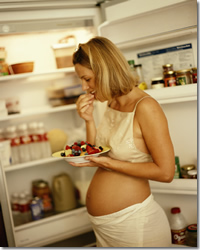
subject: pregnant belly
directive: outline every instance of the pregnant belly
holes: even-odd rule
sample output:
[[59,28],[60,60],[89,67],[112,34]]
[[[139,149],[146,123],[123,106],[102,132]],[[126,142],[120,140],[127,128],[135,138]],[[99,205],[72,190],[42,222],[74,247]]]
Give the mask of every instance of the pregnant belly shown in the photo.
[[150,194],[150,188],[148,180],[141,179],[132,177],[112,171],[108,171],[104,169],[99,168],[95,174],[92,180],[87,193],[86,202],[87,209],[89,213],[94,216],[99,216],[108,214],[113,213],[125,208],[134,204],[140,203],[146,199]]

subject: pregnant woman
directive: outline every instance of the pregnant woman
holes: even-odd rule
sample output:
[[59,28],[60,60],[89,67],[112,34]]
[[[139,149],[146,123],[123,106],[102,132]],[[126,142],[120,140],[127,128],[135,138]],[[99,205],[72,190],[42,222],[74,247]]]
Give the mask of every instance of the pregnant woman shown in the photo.
[[[149,95],[135,86],[135,80],[130,70],[128,63],[118,48],[109,40],[103,37],[95,37],[84,44],[80,44],[73,56],[73,61],[75,68],[77,74],[81,80],[83,89],[87,93],[80,96],[77,102],[77,111],[81,118],[85,120],[86,127],[87,139],[91,144],[106,146],[112,148],[107,156],[92,157],[92,155],[87,157],[90,161],[89,163],[71,163],[71,165],[78,167],[99,167],[94,175],[88,190],[86,200],[87,211],[95,233],[97,242],[97,247],[171,247],[171,235],[168,220],[163,210],[154,199],[150,189],[149,180],[164,182],[171,182],[173,179],[175,167],[173,146],[170,137],[167,121],[165,116],[159,104]],[[97,129],[96,127],[93,115],[93,105],[95,99],[101,102],[107,102],[107,107],[103,118]]]

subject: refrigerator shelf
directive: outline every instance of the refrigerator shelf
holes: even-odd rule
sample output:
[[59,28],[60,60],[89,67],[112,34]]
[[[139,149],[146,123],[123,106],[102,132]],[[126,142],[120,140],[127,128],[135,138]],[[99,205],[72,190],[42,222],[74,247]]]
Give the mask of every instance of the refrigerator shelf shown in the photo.
[[51,113],[60,112],[65,111],[72,110],[76,109],[76,104],[67,104],[69,105],[60,106],[56,107],[46,106],[33,109],[22,110],[24,111],[20,112],[22,113],[9,115],[8,116],[0,118],[0,121],[7,121],[15,119],[19,119],[30,116],[35,115],[41,115]]
[[48,163],[55,162],[63,160],[62,158],[56,158],[51,157],[43,159],[27,162],[18,164],[9,166],[5,166],[4,169],[5,172],[8,172],[17,170],[31,167],[39,165],[47,164]]
[[146,93],[150,95],[154,98],[161,104],[175,103],[191,101],[196,101],[197,99],[197,84],[187,84],[189,85],[184,85],[171,87],[167,87],[159,89],[149,89],[145,90]]
[[76,235],[91,231],[92,227],[87,214],[86,207],[82,207],[69,211],[43,219],[33,222],[28,223],[14,228],[14,232],[16,244],[16,247],[40,247],[58,241],[72,237]]
[[0,82],[9,81],[15,81],[17,80],[30,78],[39,76],[43,76],[56,74],[61,73],[74,73],[75,71],[74,67],[68,67],[70,68],[65,68],[55,69],[51,71],[41,72],[35,72],[19,74],[11,75],[0,77]]
[[170,183],[163,183],[154,181],[150,181],[150,185],[151,187],[152,193],[169,194],[174,194],[193,195],[197,195],[197,179],[183,179],[179,178],[181,179],[172,179],[174,180]]

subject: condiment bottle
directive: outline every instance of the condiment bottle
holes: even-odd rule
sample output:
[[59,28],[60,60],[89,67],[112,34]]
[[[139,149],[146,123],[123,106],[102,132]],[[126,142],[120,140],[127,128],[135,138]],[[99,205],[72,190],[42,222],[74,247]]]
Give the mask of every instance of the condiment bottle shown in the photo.
[[42,154],[42,150],[41,146],[42,140],[40,138],[38,131],[38,127],[37,122],[30,122],[32,123],[28,124],[28,129],[29,135],[31,139],[30,152],[32,161],[33,160],[37,160],[43,158]]
[[18,131],[20,139],[20,143],[19,150],[20,161],[21,163],[30,161],[31,159],[30,150],[31,139],[28,132],[27,128],[27,124],[23,123],[18,126]]
[[173,64],[167,64],[162,66],[163,68],[163,72],[173,71]]
[[174,179],[177,179],[181,177],[180,166],[179,161],[179,157],[177,156],[175,156],[175,170]]
[[155,77],[157,78],[152,78],[151,81],[151,88],[153,89],[164,88],[164,82],[163,77]]
[[195,165],[191,164],[187,164],[189,165],[185,165],[181,166],[181,178],[184,178],[187,179],[191,177],[189,176],[188,173],[190,170],[194,170],[195,169]]
[[14,126],[10,126],[6,128],[6,138],[10,140],[11,150],[12,164],[16,164],[20,163],[20,157],[19,153],[20,143],[20,139],[17,133],[16,127]]
[[197,83],[197,68],[195,67],[191,69],[192,77],[191,76],[192,80],[191,78],[192,83]]
[[168,72],[163,72],[164,76],[165,87],[171,87],[176,86],[176,72],[174,71],[166,71]]
[[171,229],[172,239],[172,243],[175,244],[183,245],[185,244],[186,232],[187,224],[185,219],[181,212],[181,209],[178,207],[175,207],[171,208],[171,214],[169,220]]
[[19,198],[19,207],[20,215],[21,223],[23,224],[31,221],[31,216],[30,205],[29,201],[24,193],[20,193]]
[[191,84],[191,70],[189,69],[185,69],[177,71],[176,72],[176,79],[177,85],[184,85]]

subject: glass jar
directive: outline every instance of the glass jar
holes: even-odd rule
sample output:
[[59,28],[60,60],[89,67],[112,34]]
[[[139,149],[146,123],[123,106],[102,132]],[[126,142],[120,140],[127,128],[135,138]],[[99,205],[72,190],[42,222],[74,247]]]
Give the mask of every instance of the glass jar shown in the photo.
[[0,58],[0,76],[10,75],[9,74],[9,72],[7,62],[6,64],[5,59]]
[[176,79],[177,85],[184,85],[191,84],[191,70],[189,69],[186,69],[182,70],[176,71]]
[[164,82],[163,77],[157,77],[152,79],[151,80],[151,88],[153,89],[164,88]]
[[163,73],[164,75],[165,88],[166,87],[171,87],[176,86],[176,72],[174,71],[168,71]]
[[173,71],[173,64],[167,64],[162,66],[163,68],[163,72]]
[[191,70],[192,78],[191,76],[192,80],[192,83],[197,83],[197,68],[192,68]]
[[192,247],[197,247],[197,224],[190,224],[192,225],[187,226],[186,233],[186,245]]
[[190,164],[188,165],[181,166],[181,178],[189,179],[187,178],[189,178],[188,171],[193,170],[195,169],[195,165]]
[[189,179],[197,179],[197,170],[196,169],[188,171],[188,175]]
[[32,189],[33,197],[38,197],[42,199],[43,207],[44,213],[52,211],[53,207],[52,199],[51,194],[50,188],[49,187],[48,182],[47,182],[43,180],[35,180],[37,181],[33,181],[32,185]]

